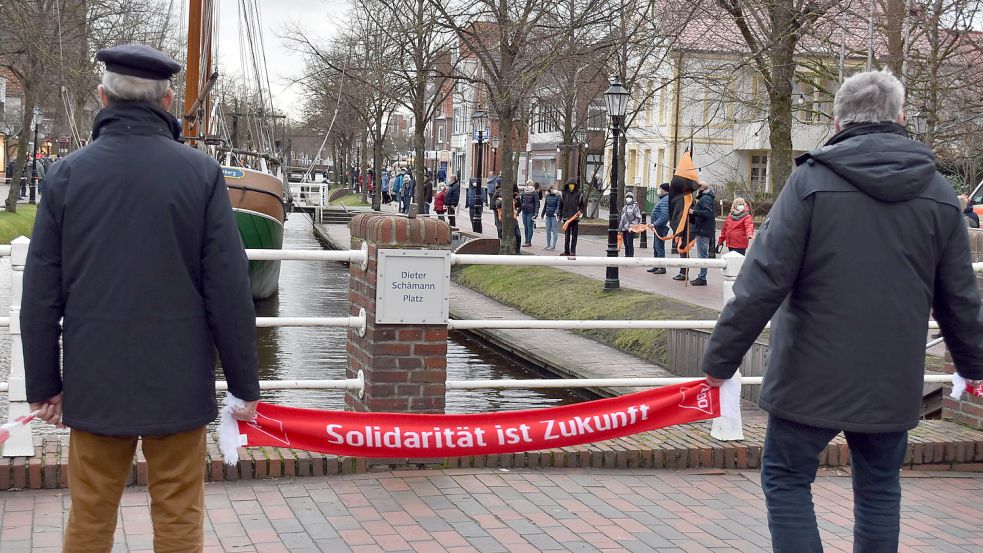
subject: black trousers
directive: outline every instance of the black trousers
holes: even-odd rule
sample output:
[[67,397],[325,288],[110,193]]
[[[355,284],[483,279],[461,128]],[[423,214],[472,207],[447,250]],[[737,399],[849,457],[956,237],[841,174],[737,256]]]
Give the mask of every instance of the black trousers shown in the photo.
[[569,224],[564,234],[565,238],[564,255],[576,255],[576,249],[579,230],[579,220],[575,220]]
[[456,206],[446,206],[448,222],[451,227],[456,227]]

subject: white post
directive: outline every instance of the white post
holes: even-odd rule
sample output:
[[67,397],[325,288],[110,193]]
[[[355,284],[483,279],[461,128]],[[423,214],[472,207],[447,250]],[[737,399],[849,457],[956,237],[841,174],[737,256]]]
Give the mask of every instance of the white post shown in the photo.
[[738,276],[744,261],[746,257],[736,252],[731,251],[721,256],[727,265],[722,269],[723,283],[723,298],[725,306],[734,296],[733,289],[734,283]]
[[[23,282],[23,273],[30,241],[25,237],[21,236],[11,242],[11,298],[9,331],[10,339],[10,372],[8,382],[8,422],[20,416],[27,415],[29,411],[26,395],[25,375],[20,323],[20,316]],[[13,434],[4,444],[3,457],[34,457],[34,449],[32,432],[22,431]]]

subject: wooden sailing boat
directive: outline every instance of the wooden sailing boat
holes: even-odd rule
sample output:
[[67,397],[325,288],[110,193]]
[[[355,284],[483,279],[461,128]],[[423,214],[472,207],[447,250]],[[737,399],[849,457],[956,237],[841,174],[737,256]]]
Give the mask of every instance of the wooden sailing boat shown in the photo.
[[[212,71],[212,51],[214,31],[213,0],[190,0],[188,27],[188,47],[183,135],[192,146],[209,151],[218,158],[226,157],[229,164],[223,166],[223,172],[243,245],[247,249],[282,249],[283,228],[286,217],[287,187],[280,161],[270,152],[242,151],[212,133],[209,126],[213,107],[210,92],[219,75]],[[281,261],[272,261],[249,261],[249,270],[253,300],[269,298],[277,292]],[[259,169],[242,167],[244,160]],[[272,169],[280,169],[281,176],[273,175]]]

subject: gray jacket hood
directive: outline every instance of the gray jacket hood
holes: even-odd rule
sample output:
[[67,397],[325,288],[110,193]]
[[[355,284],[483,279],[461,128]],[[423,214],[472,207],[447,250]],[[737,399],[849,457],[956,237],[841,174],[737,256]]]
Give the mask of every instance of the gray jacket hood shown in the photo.
[[936,162],[931,150],[922,143],[909,139],[906,132],[901,126],[891,123],[865,124],[850,125],[830,139],[824,147],[799,157],[796,161],[799,165],[812,159],[828,168],[868,195],[880,201],[891,202],[907,201],[920,195],[933,181],[936,171]]

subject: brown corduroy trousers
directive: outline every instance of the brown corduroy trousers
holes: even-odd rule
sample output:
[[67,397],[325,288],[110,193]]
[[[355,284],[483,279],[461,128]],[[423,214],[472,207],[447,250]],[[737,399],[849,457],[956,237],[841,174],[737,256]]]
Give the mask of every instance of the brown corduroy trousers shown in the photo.
[[[64,539],[64,553],[109,553],[112,548],[122,494],[129,477],[138,441],[138,437],[115,437],[99,435],[73,429],[70,436],[68,480],[72,502]],[[203,551],[205,452],[205,427],[167,436],[143,436],[142,448],[147,464],[155,553],[195,553]]]

